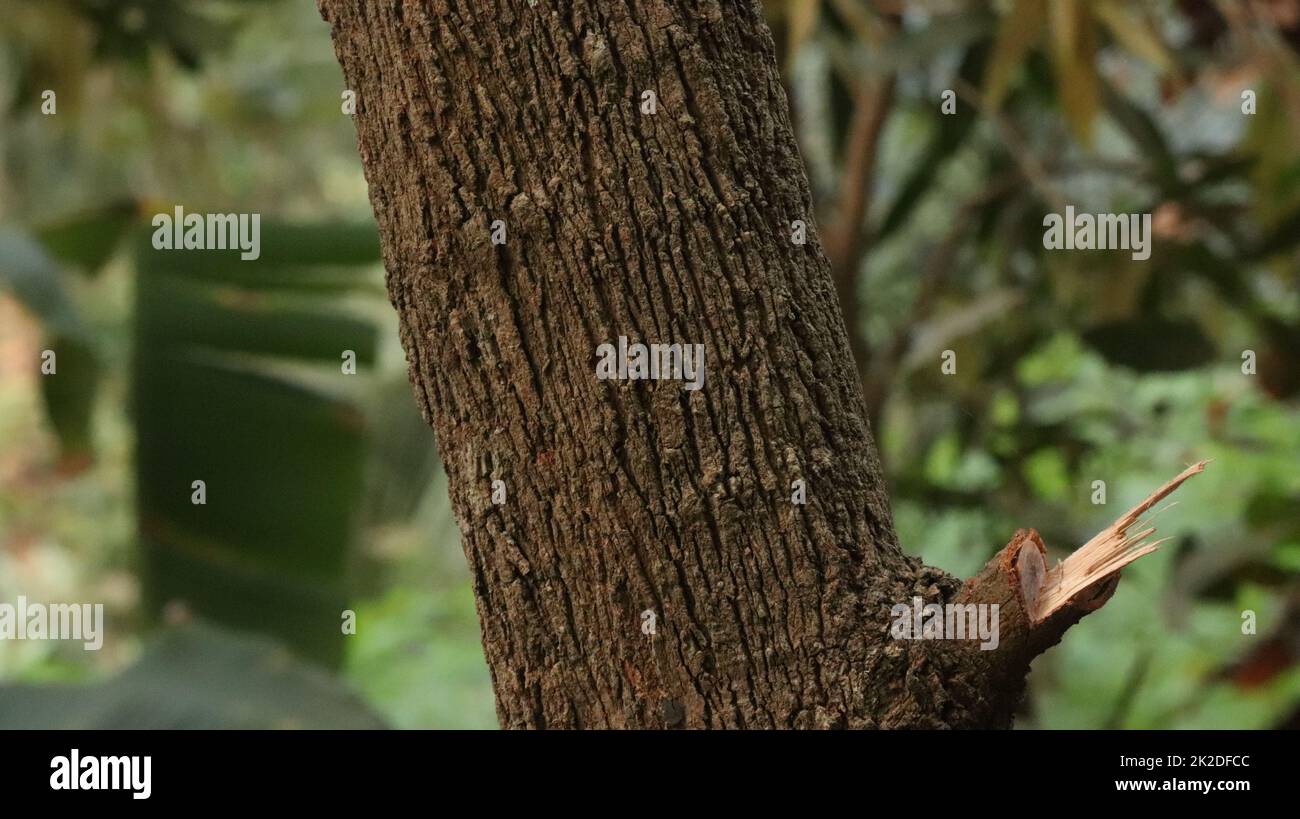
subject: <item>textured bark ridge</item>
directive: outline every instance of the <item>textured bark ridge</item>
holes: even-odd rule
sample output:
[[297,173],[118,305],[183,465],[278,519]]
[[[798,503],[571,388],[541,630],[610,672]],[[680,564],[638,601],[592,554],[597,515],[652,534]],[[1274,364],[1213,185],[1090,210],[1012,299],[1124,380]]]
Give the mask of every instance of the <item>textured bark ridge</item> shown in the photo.
[[[1006,724],[1015,704],[989,686],[1007,674],[949,644],[890,640],[890,607],[918,595],[939,603],[956,595],[960,582],[903,554],[897,541],[830,272],[818,238],[769,34],[756,3],[662,0],[483,2],[475,0],[320,0],[349,87],[357,92],[359,142],[416,394],[442,451],[469,564],[501,723],[508,727],[944,727]],[[597,346],[623,335],[633,341],[706,345],[705,387],[692,393],[676,381],[598,381],[594,376]],[[809,224],[808,244],[791,243],[793,221]],[[806,481],[807,504],[791,503],[793,480]],[[504,505],[490,502],[494,479],[508,487]],[[489,241],[495,219],[507,226],[504,245]],[[644,91],[657,94],[657,112],[642,113]],[[643,634],[641,612],[655,612],[654,634]]]

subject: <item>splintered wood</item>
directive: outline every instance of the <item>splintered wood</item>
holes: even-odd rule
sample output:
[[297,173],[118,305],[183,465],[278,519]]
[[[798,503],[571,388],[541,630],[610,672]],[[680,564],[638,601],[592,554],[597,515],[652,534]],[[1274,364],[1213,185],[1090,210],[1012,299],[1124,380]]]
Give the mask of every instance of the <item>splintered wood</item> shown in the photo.
[[[1137,526],[1139,519],[1190,477],[1203,471],[1208,461],[1200,461],[1169,481],[1047,572],[1037,593],[1025,595],[1030,615],[1035,623],[1041,622],[1064,606],[1077,595],[1137,559],[1156,550],[1165,539],[1150,541],[1146,540],[1156,531],[1148,519]],[[1023,588],[1028,591],[1033,587],[1027,583]]]

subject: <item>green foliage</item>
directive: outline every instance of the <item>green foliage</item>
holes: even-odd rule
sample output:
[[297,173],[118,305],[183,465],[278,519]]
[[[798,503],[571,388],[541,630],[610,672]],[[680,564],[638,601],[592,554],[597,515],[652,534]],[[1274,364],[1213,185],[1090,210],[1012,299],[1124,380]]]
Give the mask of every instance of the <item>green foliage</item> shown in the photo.
[[461,729],[494,727],[495,711],[490,679],[479,640],[479,629],[472,591],[467,584],[430,594],[427,590],[398,586],[380,599],[358,606],[358,635],[350,640],[346,672],[348,678],[395,727]]
[[[820,50],[836,65],[870,66],[866,84],[898,69],[899,94],[874,162],[873,205],[863,229],[870,240],[857,269],[866,309],[860,320],[885,397],[877,428],[903,543],[930,562],[967,577],[1020,527],[1037,527],[1058,559],[1085,541],[1133,502],[1198,457],[1216,459],[1160,518],[1161,534],[1175,536],[1158,559],[1139,560],[1110,604],[1036,664],[1026,725],[1166,727],[1285,724],[1300,712],[1295,650],[1279,652],[1276,669],[1251,676],[1278,635],[1296,627],[1288,604],[1300,591],[1295,559],[1300,378],[1300,233],[1297,229],[1300,86],[1294,27],[1280,48],[1239,36],[1210,8],[1189,40],[1179,8],[1011,0],[994,5],[998,24],[909,65],[843,57],[872,49],[826,26],[808,37],[791,81],[804,144],[846,145],[841,117],[819,117],[799,74],[815,70]],[[1136,263],[1126,252],[1046,252],[1041,219],[1068,203],[1083,211],[1152,213],[1155,238],[1151,260]],[[904,18],[885,49],[976,12],[976,3]],[[1258,614],[1258,635],[1240,632],[1246,598]],[[961,89],[956,115],[941,112],[940,91]],[[957,374],[938,373],[943,349],[957,352]],[[1241,113],[1242,89],[1258,91],[1257,114]],[[1107,505],[1092,504],[1094,480],[1107,483]],[[1256,374],[1242,372],[1247,349],[1259,360]],[[972,72],[971,54],[988,52],[980,71]],[[1238,74],[1221,62],[1231,50]]]
[[237,636],[208,625],[194,624],[167,630],[134,665],[109,680],[95,684],[38,686],[20,684],[0,686],[0,726],[7,730],[52,729],[370,729],[386,727],[361,700],[326,671],[303,663],[269,640]]
[[76,306],[65,272],[48,251],[45,245],[20,229],[0,228],[0,289],[7,289],[29,310],[39,318],[46,331],[44,348],[54,354],[55,373],[42,378],[41,384],[48,417],[59,440],[64,463],[71,465],[87,461],[93,453],[92,415],[98,388],[100,363],[94,351],[90,331]]
[[[154,653],[174,654],[174,637],[154,630],[158,621],[197,611],[227,627],[264,632],[325,665],[339,665],[348,639],[341,630],[342,608],[385,594],[390,555],[367,547],[385,542],[425,503],[436,460],[430,434],[412,400],[378,264],[379,250],[349,120],[338,111],[341,80],[319,12],[309,5],[254,1],[113,4],[23,1],[0,21],[0,102],[11,115],[1,144],[0,216],[23,224],[0,228],[0,298],[14,293],[58,355],[58,379],[0,382],[0,429],[18,434],[0,449],[0,585],[8,600],[17,593],[107,601],[109,628],[102,652],[65,651],[61,644],[3,645],[0,672],[43,685],[90,678],[123,665],[144,642],[149,659],[128,673],[133,693],[116,681],[87,689],[97,709],[112,708],[111,722],[72,709],[68,715],[100,724],[303,725],[349,724],[346,719],[303,719],[314,703],[289,676],[260,677],[254,692],[213,673],[213,684],[249,701],[241,710],[209,702],[206,686],[195,685],[193,706]],[[246,262],[229,253],[159,253],[148,247],[149,217],[178,205],[242,212],[251,200],[265,216],[260,259]],[[93,441],[99,456],[84,470],[45,476],[48,455],[27,383],[50,393],[44,425],[78,446]],[[203,639],[178,656],[201,671],[211,660],[247,672],[220,643]],[[21,699],[48,725],[74,692],[23,690]],[[476,691],[489,697],[476,635],[468,632],[454,651],[480,657]],[[142,718],[151,678],[163,700],[158,721]],[[39,108],[45,88],[58,92],[57,116],[45,116]],[[191,505],[192,480],[207,481],[208,505]],[[444,585],[467,592],[462,557]],[[0,341],[25,349],[22,328],[5,326]],[[342,350],[355,351],[360,373],[342,375]],[[92,351],[96,385],[81,377],[84,350]],[[126,504],[136,504],[136,536],[131,538]],[[406,565],[427,579],[434,567]],[[457,554],[455,538],[437,546]]]
[[84,340],[87,333],[83,320],[69,292],[64,272],[40,242],[26,232],[17,228],[0,228],[0,283],[28,309],[39,318],[46,329],[54,335],[80,337]]
[[37,234],[40,242],[49,253],[64,263],[92,275],[97,274],[108,261],[127,235],[139,220],[138,205],[130,200],[106,205],[41,227]]
[[[366,422],[355,377],[342,373],[343,351],[354,351],[359,364],[373,363],[377,328],[371,321],[348,314],[340,303],[343,270],[362,288],[370,275],[362,262],[377,262],[355,251],[336,262],[321,254],[317,239],[332,235],[331,248],[372,247],[362,239],[374,229],[335,225],[293,230],[263,224],[267,236],[291,237],[256,261],[238,262],[238,251],[152,252],[146,235],[139,254],[132,405],[137,443],[138,512],[144,556],[147,600],[155,613],[177,599],[217,622],[271,633],[322,663],[337,664],[342,654],[341,612],[348,607],[350,548],[359,532],[366,449]],[[194,481],[204,481],[205,504],[192,503]],[[260,270],[268,287],[240,287]],[[240,264],[247,264],[255,273],[231,273]],[[317,278],[331,282],[321,296]],[[312,274],[327,260],[319,277]]]

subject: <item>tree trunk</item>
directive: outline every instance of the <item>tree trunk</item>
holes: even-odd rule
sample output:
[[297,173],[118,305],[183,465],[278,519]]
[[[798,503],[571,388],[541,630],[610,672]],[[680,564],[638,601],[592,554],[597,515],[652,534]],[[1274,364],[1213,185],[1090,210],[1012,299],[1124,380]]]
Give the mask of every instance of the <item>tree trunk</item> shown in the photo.
[[[359,142],[416,394],[443,454],[474,585],[500,722],[507,727],[929,727],[1008,725],[1039,638],[982,654],[968,643],[890,639],[893,605],[957,600],[960,582],[903,554],[898,543],[830,270],[819,241],[768,30],[756,2],[499,0],[320,0],[349,87],[357,92]],[[705,381],[697,392],[674,380],[599,380],[597,347],[627,341],[705,345]],[[807,244],[791,241],[796,220],[809,224]],[[806,504],[793,503],[794,481],[806,481]],[[493,503],[493,481],[504,481],[505,503]],[[505,243],[492,242],[496,219],[504,222]]]

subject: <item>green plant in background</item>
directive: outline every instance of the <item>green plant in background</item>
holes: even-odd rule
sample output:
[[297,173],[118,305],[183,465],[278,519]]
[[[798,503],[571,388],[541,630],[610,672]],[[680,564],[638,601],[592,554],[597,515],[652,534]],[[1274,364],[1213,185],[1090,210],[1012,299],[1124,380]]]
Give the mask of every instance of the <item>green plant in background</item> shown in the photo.
[[135,665],[110,680],[90,685],[0,685],[0,726],[10,729],[198,729],[255,728],[298,729],[382,728],[385,724],[332,676],[302,662],[268,639],[240,637],[203,625],[187,625],[164,633]]
[[308,657],[331,666],[339,664],[343,650],[342,614],[351,598],[348,580],[353,546],[360,532],[367,425],[361,401],[368,378],[356,374],[375,361],[377,325],[372,319],[345,311],[347,297],[374,290],[373,265],[378,261],[378,243],[372,226],[263,224],[261,257],[242,261],[238,251],[159,252],[145,240],[138,251],[132,405],[136,439],[137,498],[147,606],[156,615],[171,601],[180,601],[208,619],[246,630],[270,632]]
[[[366,222],[348,221],[341,191],[364,192],[347,119],[338,110],[337,68],[314,10],[273,2],[139,4],[128,17],[114,3],[23,3],[0,27],[17,38],[0,37],[0,102],[10,105],[16,127],[0,137],[0,215],[13,222],[0,230],[0,293],[16,294],[53,344],[68,335],[82,345],[71,353],[58,348],[59,378],[32,382],[51,395],[45,421],[63,440],[64,462],[84,467],[95,443],[106,457],[61,479],[61,505],[49,510],[22,485],[7,485],[0,504],[0,566],[16,566],[32,536],[50,539],[40,550],[79,568],[55,585],[95,599],[111,589],[109,647],[93,657],[77,652],[21,652],[0,669],[33,681],[93,678],[92,669],[115,669],[143,650],[144,665],[127,673],[134,683],[165,672],[152,645],[177,639],[155,624],[200,615],[211,625],[186,638],[190,653],[245,640],[224,629],[260,631],[288,642],[300,656],[338,668],[347,653],[364,655],[347,672],[354,683],[375,679],[364,647],[416,614],[367,602],[412,589],[460,602],[435,625],[458,623],[449,650],[472,661],[456,686],[488,692],[463,564],[417,559],[430,548],[457,550],[455,531],[443,497],[427,535],[409,521],[426,502],[437,461],[433,442],[410,395],[379,270],[377,236],[362,198],[349,207]],[[302,214],[291,221],[266,220],[261,259],[247,263],[219,253],[159,253],[149,246],[148,218],[177,204],[251,198],[264,210]],[[429,719],[492,724],[489,708],[417,709],[402,724]],[[274,725],[272,680],[244,691],[263,724]],[[250,65],[281,47],[285,38],[314,41],[294,58]],[[216,129],[193,130],[194,116],[218,118],[246,135],[233,144]],[[48,87],[58,88],[58,116],[44,117],[32,101]],[[92,350],[95,380],[75,378],[78,350]],[[82,525],[105,503],[115,509],[113,528]],[[357,635],[344,636],[340,614],[349,606],[361,613]],[[116,511],[134,503],[138,538],[131,537]],[[191,505],[192,481],[207,480],[208,506]],[[343,375],[343,350],[356,353],[358,375]],[[382,690],[375,700],[400,721],[404,714]],[[312,149],[284,152],[291,131]],[[50,706],[79,692],[52,688]],[[18,576],[0,588],[28,591]],[[408,651],[379,670],[401,668]],[[23,445],[39,453],[39,436]],[[87,105],[92,86],[103,98]],[[267,158],[281,165],[268,175]]]
[[[136,274],[130,383],[140,569],[147,615],[183,622],[192,615],[234,631],[266,633],[317,663],[337,667],[351,647],[350,678],[400,724],[472,727],[492,724],[492,706],[469,589],[430,592],[397,584],[382,567],[385,557],[359,550],[364,540],[384,538],[382,528],[401,530],[427,496],[437,457],[404,379],[375,372],[378,342],[388,310],[377,274],[378,244],[372,225],[266,225],[260,259],[245,263],[233,252],[159,253],[132,220],[121,231],[141,236],[130,255]],[[162,644],[118,680],[90,689],[6,687],[7,701],[22,706],[0,711],[0,724],[15,725],[57,712],[66,725],[127,726],[148,697],[141,688],[152,676],[172,700],[147,725],[222,725],[222,707],[170,687],[178,658],[255,658],[255,642],[204,626],[181,637],[163,631]],[[89,339],[70,294],[54,287],[66,275],[43,243],[26,236],[0,242],[0,269],[48,328],[72,327]],[[228,724],[345,726],[351,718],[346,701],[310,719],[274,712],[278,701],[293,702],[292,678],[254,676],[245,694],[256,695]],[[89,409],[95,402],[94,383],[67,380],[69,392]],[[414,695],[417,676],[452,693],[431,701]],[[426,522],[443,538],[456,538],[449,513]],[[340,616],[350,606],[364,627],[345,638]],[[207,504],[192,504],[194,479],[206,482]],[[428,628],[439,634],[453,629],[454,640],[426,639]],[[365,603],[366,596],[391,587],[376,604]],[[93,703],[82,710],[67,707],[73,699]]]
[[7,289],[34,315],[39,318],[44,329],[42,372],[60,376],[41,380],[48,418],[59,440],[63,468],[74,471],[93,458],[92,414],[101,366],[93,334],[76,303],[72,278],[76,270],[91,278],[97,274],[128,226],[131,214],[115,206],[105,211],[87,214],[32,232],[15,226],[0,228],[0,289]]

